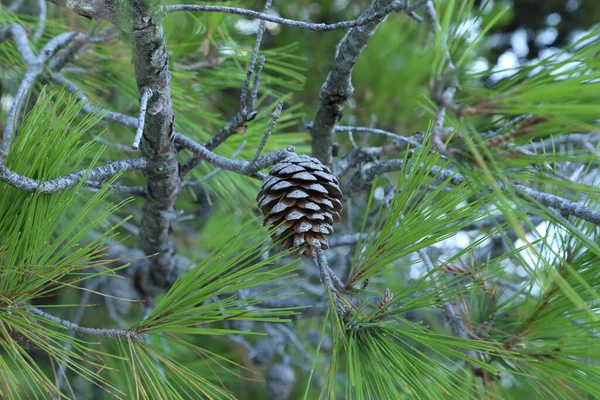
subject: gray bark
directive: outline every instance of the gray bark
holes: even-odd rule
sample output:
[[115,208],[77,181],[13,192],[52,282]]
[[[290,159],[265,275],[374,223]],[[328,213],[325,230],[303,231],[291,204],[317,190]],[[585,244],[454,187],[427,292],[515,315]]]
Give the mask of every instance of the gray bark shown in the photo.
[[152,257],[149,271],[142,272],[138,278],[142,280],[139,286],[148,295],[153,295],[171,286],[177,278],[177,272],[175,258],[175,248],[170,236],[172,217],[180,183],[179,172],[179,164],[174,142],[173,115],[170,87],[170,73],[163,29],[157,14],[153,13],[153,3],[142,0],[131,0],[131,31],[126,33],[131,34],[132,61],[134,66],[137,85],[140,94],[148,90],[153,93],[148,102],[142,140],[141,153],[147,164],[144,174],[147,180],[145,201],[142,212],[140,231],[140,248],[148,255],[157,255]]
[[[341,118],[344,107],[354,90],[351,80],[353,70],[362,52],[380,24],[386,18],[387,14],[364,25],[351,28],[338,44],[333,66],[320,91],[320,100],[312,130],[312,155],[328,166],[332,166],[332,155],[333,137],[335,130],[335,125]],[[392,0],[373,0],[368,9],[363,13],[359,19],[368,17],[390,7]]]

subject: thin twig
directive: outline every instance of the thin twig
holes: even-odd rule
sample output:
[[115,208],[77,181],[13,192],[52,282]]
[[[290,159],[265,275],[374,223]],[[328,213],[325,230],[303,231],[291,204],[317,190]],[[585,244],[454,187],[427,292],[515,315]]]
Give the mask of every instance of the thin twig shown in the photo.
[[0,30],[0,43],[6,40],[10,34],[21,57],[27,66],[33,65],[36,62],[37,58],[33,52],[28,42],[26,33],[23,27],[19,25],[15,24],[10,24],[3,28],[5,29]]
[[284,18],[269,14],[241,8],[222,6],[188,5],[184,4],[167,6],[163,6],[163,10],[167,13],[184,11],[193,12],[216,12],[234,14],[290,26],[313,31],[330,31],[362,26],[379,19],[392,12],[396,12],[405,11],[410,12],[414,11],[412,7],[407,7],[402,1],[393,1],[389,5],[382,9],[354,20],[344,21],[332,24],[316,23],[312,23]]
[[36,29],[32,37],[32,43],[37,44],[43,35],[46,26],[47,18],[47,7],[46,0],[38,0],[39,13],[37,22],[38,22]]
[[[451,106],[456,90],[457,80],[454,76],[451,83],[446,89],[442,89],[441,86],[443,81],[440,75],[434,79],[434,83],[432,89],[432,96],[434,100],[438,105],[438,109],[435,116],[431,136],[432,145],[443,155],[448,155],[448,151],[442,136],[447,107]],[[428,0],[425,4],[425,13],[433,33],[444,46],[444,51],[446,55],[447,69],[452,74],[457,70],[451,58],[447,43],[443,40],[442,29],[438,21],[433,0]]]
[[232,160],[218,155],[210,151],[204,146],[181,134],[176,133],[175,138],[176,142],[195,153],[203,159],[210,163],[227,171],[235,172],[253,177],[262,181],[262,175],[257,172],[267,167],[273,165],[287,157],[290,153],[295,151],[294,147],[292,146],[267,154],[258,158],[253,167],[245,170],[249,162],[243,161]]
[[140,99],[140,108],[139,113],[138,124],[136,134],[132,146],[131,146],[133,150],[138,150],[140,142],[143,134],[146,114],[147,104],[152,95],[152,90],[149,88],[145,88]]
[[27,41],[27,37],[22,27],[12,24],[4,28],[0,33],[0,43],[7,38],[8,34],[11,34],[20,54],[27,65],[27,71],[16,93],[7,117],[5,126],[0,144],[0,163],[3,163],[7,156],[9,151],[11,138],[16,134],[20,118],[28,96],[38,76],[44,72],[44,66],[48,61],[52,57],[61,49],[68,45],[72,40],[81,34],[71,32],[63,33],[58,35],[46,43],[40,52],[39,56],[35,57]]
[[278,121],[281,115],[283,105],[283,101],[279,101],[275,109],[271,115],[271,122],[269,126],[265,132],[258,147],[255,155],[251,161],[246,165],[242,171],[243,174],[252,169],[259,158],[266,145],[269,138],[275,128]]
[[110,178],[122,172],[135,171],[142,171],[146,166],[146,161],[141,158],[135,158],[110,162],[102,166],[78,171],[61,177],[46,181],[41,181],[17,174],[0,163],[0,182],[4,182],[16,188],[29,192],[36,192],[44,194],[49,194],[54,193],[74,187],[85,177],[93,181],[99,181]]
[[17,122],[27,101],[28,95],[35,83],[36,76],[40,73],[28,71],[25,75],[15,95],[7,117],[0,147],[0,163],[2,163],[6,158],[10,149],[10,141],[17,130]]
[[[201,184],[206,181],[217,175],[217,174],[223,170],[220,168],[216,168],[206,175],[199,179],[195,180],[187,180],[182,182],[182,186],[195,186]],[[244,140],[232,155],[231,158],[232,160],[236,159],[243,149],[248,142]]]
[[[406,144],[415,147],[419,147],[420,143],[414,140],[409,137],[402,136],[395,133],[375,128],[369,127],[351,126],[347,126],[337,125],[333,128],[335,132],[359,132],[370,133],[384,136],[389,137]],[[313,122],[305,125],[308,130],[311,130],[313,126]]]
[[254,110],[255,103],[258,95],[258,91],[261,77],[263,69],[266,59],[264,55],[261,55],[258,61],[255,74],[254,76],[254,80],[252,89],[249,101],[249,109]]
[[[176,142],[195,153],[198,160],[205,160],[214,165],[224,170],[236,172],[241,172],[242,168],[249,162],[245,161],[234,161],[216,154],[209,150],[209,146],[203,146],[191,139],[178,132],[173,133]],[[289,146],[285,148],[258,158],[253,168],[250,169],[244,174],[258,179],[262,179],[258,171],[276,163],[289,155],[289,153],[295,151],[293,146]],[[94,108],[91,104],[86,103],[82,110],[87,113],[98,113],[105,114],[105,119],[130,127],[137,127],[138,123],[137,118],[99,108]],[[78,87],[59,73],[55,73],[53,77],[57,83],[62,84],[69,91],[78,95],[82,101],[88,101],[87,97],[80,91]],[[216,148],[216,141],[210,144]],[[234,124],[231,120],[229,126]],[[183,172],[184,167],[182,167],[182,176]],[[226,127],[225,130],[230,129]]]
[[57,84],[64,87],[69,92],[76,95],[83,103],[82,112],[88,113],[103,114],[104,116],[103,120],[115,122],[128,127],[137,128],[138,122],[137,118],[123,114],[109,111],[92,105],[86,95],[71,81],[58,72],[52,74],[51,79]]
[[[83,307],[88,301],[92,293],[91,291],[85,290],[82,294],[77,312],[72,321],[75,324],[79,324],[83,316],[85,308]],[[56,384],[59,389],[62,387],[63,379],[66,377],[67,359],[60,362],[56,376],[57,381]],[[65,351],[70,351],[72,347],[71,343],[68,342],[64,344]],[[93,290],[97,284],[95,284],[94,287],[88,287],[88,289]],[[74,331],[70,332],[74,334]],[[67,352],[67,358],[69,355]]]
[[[115,185],[110,185],[110,189],[119,192],[123,192],[128,193],[135,196],[142,197],[146,197],[146,191],[144,187],[138,186],[129,186],[114,184]],[[87,187],[94,189],[102,189],[106,184],[102,182],[94,181],[86,181],[85,183]]]
[[[260,56],[256,65],[256,61],[265,29],[264,21],[261,21],[251,57],[248,67],[244,84],[241,89],[240,98],[240,109],[220,131],[205,143],[205,147],[211,151],[226,141],[227,139],[241,128],[245,129],[245,124],[255,118],[258,113],[254,109],[255,104],[258,93],[259,84],[265,61],[265,56]],[[180,171],[181,176],[184,176],[200,163],[202,157],[194,156],[183,164]],[[248,95],[249,85],[254,74],[254,84],[249,97]],[[268,0],[264,6],[265,13],[270,8],[272,0]]]
[[141,337],[139,333],[133,330],[113,329],[106,329],[82,327],[73,322],[61,319],[36,308],[27,308],[28,311],[33,314],[60,325],[68,329],[69,331],[73,331],[85,336],[100,336],[119,339],[130,339],[141,340]]
[[[252,111],[252,107],[249,111],[247,106],[249,101],[248,94],[249,87],[255,70],[255,66],[266,25],[264,20],[261,20],[258,29],[254,46],[246,76],[246,79],[242,87],[240,97],[240,109],[243,116],[247,115],[247,112]],[[263,12],[266,14],[270,8],[273,0],[267,0]]]
[[[596,225],[600,225],[600,212],[590,208],[579,202],[569,200],[565,198],[530,188],[526,186],[518,184],[510,184],[507,186],[500,182],[495,182],[494,185],[502,191],[513,192],[519,197],[531,202],[537,202],[547,207],[555,209],[567,215],[571,215],[592,223]],[[395,171],[401,169],[405,160],[393,159],[379,163],[367,169],[359,171],[348,186],[362,188],[363,189],[369,186],[375,176],[388,172]],[[455,186],[460,185],[467,181],[466,177],[451,170],[436,166],[429,168],[428,174],[440,180],[447,180],[450,184]],[[416,167],[419,170],[426,167],[423,163]]]
[[326,256],[323,250],[316,248],[317,257],[317,261],[319,268],[320,272],[321,280],[324,286],[330,291],[332,295],[340,293],[335,287],[331,275],[331,270],[328,264]]

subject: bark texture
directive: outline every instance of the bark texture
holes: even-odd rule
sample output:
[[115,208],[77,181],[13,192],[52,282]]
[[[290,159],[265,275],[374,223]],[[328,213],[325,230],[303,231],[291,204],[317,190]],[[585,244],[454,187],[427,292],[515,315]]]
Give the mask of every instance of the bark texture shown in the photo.
[[[362,52],[375,32],[380,23],[384,21],[387,15],[366,24],[349,29],[337,46],[334,62],[331,70],[320,91],[320,100],[312,130],[312,155],[330,168],[332,164],[332,157],[333,137],[336,123],[341,119],[344,107],[354,90],[351,80],[353,70]],[[394,0],[373,0],[368,9],[363,13],[359,19],[365,18],[377,14],[391,5]]]
[[160,14],[154,12],[161,3],[138,0],[131,0],[131,28],[130,35],[132,55],[138,89],[140,95],[149,89],[153,94],[148,101],[141,150],[141,154],[148,164],[144,172],[147,179],[146,197],[142,212],[140,231],[140,248],[148,255],[157,254],[151,260],[150,271],[139,273],[139,287],[148,295],[152,295],[171,286],[177,278],[175,263],[175,248],[170,236],[175,203],[178,193],[180,180],[179,175],[179,164],[174,143],[174,120],[170,88],[171,75],[168,66],[168,55],[166,49],[164,34],[160,19]]

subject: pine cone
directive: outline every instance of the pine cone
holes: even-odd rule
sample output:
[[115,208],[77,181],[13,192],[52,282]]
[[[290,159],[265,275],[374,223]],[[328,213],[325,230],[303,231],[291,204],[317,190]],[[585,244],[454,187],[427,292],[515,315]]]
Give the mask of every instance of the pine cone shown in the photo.
[[284,248],[298,248],[300,254],[310,258],[316,257],[316,248],[327,249],[328,244],[324,236],[333,233],[332,223],[340,221],[341,202],[342,196],[338,181],[328,168],[316,159],[305,155],[301,156],[294,154],[283,160],[272,168],[269,177],[264,180],[262,188],[257,197],[258,204],[265,216],[264,225],[268,226],[281,224],[280,228],[273,233],[274,240],[285,238],[283,244]]

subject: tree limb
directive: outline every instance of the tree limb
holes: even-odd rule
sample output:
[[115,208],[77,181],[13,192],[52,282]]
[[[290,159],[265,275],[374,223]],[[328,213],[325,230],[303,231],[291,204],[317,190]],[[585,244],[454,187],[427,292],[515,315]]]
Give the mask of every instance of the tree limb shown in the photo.
[[63,8],[71,10],[81,16],[101,20],[105,20],[113,23],[117,23],[117,15],[116,10],[117,4],[117,0],[80,0],[76,1],[68,0],[47,0]]
[[36,308],[28,308],[27,311],[35,315],[60,325],[66,328],[70,331],[73,331],[85,336],[102,336],[112,338],[141,340],[141,336],[135,330],[111,329],[87,328],[66,320],[61,319]]
[[193,5],[185,4],[166,6],[162,7],[166,13],[170,13],[183,11],[198,12],[216,12],[240,15],[289,26],[315,31],[328,31],[344,29],[363,26],[383,18],[391,12],[406,11],[412,12],[414,8],[408,8],[403,1],[387,1],[384,6],[372,10],[366,14],[362,14],[360,18],[353,20],[340,22],[332,24],[316,23],[312,23],[284,18],[269,14],[241,8],[222,6]]
[[16,188],[29,192],[36,192],[44,194],[50,194],[69,189],[77,185],[84,177],[92,181],[101,181],[123,172],[144,170],[147,164],[145,160],[141,158],[135,158],[111,162],[103,166],[78,171],[71,174],[46,181],[39,181],[16,173],[6,167],[0,163],[0,182],[4,182]]
[[353,69],[366,45],[375,32],[378,26],[387,16],[391,11],[397,11],[398,3],[391,0],[373,0],[371,4],[357,21],[365,21],[359,25],[349,25],[345,27],[352,27],[338,44],[333,65],[324,84],[321,89],[319,97],[320,100],[312,129],[312,155],[328,166],[332,166],[332,156],[333,136],[335,129],[335,125],[341,118],[344,107],[354,90],[351,81]]
[[[532,202],[537,202],[548,208],[555,209],[567,215],[571,215],[592,223],[596,225],[600,225],[600,212],[592,209],[579,202],[572,201],[565,198],[530,188],[519,184],[509,184],[508,186],[500,182],[495,182],[495,184],[500,190],[508,192],[514,191],[515,195],[525,200]],[[400,159],[394,159],[375,164],[375,165],[356,174],[351,181],[348,186],[357,190],[363,190],[369,187],[374,177],[381,174],[401,169],[405,161]],[[434,166],[428,172],[430,176],[435,177],[441,180],[448,180],[451,185],[459,185],[467,181],[466,177],[452,170]],[[426,166],[423,163],[417,167],[418,171]]]
[[168,289],[178,277],[176,269],[175,248],[171,238],[172,215],[175,211],[175,204],[180,186],[179,165],[174,140],[174,119],[171,96],[171,76],[168,65],[168,57],[163,29],[159,19],[155,19],[156,6],[144,0],[129,0],[128,4],[131,9],[130,26],[117,26],[131,37],[132,58],[138,90],[142,95],[140,109],[143,109],[145,97],[152,93],[148,100],[141,147],[141,155],[147,164],[144,173],[146,180],[146,195],[141,217],[140,234],[140,248],[148,255],[156,254],[151,260],[150,269],[141,275],[140,285],[145,294],[154,296],[159,293],[150,290],[162,286],[164,290]]

